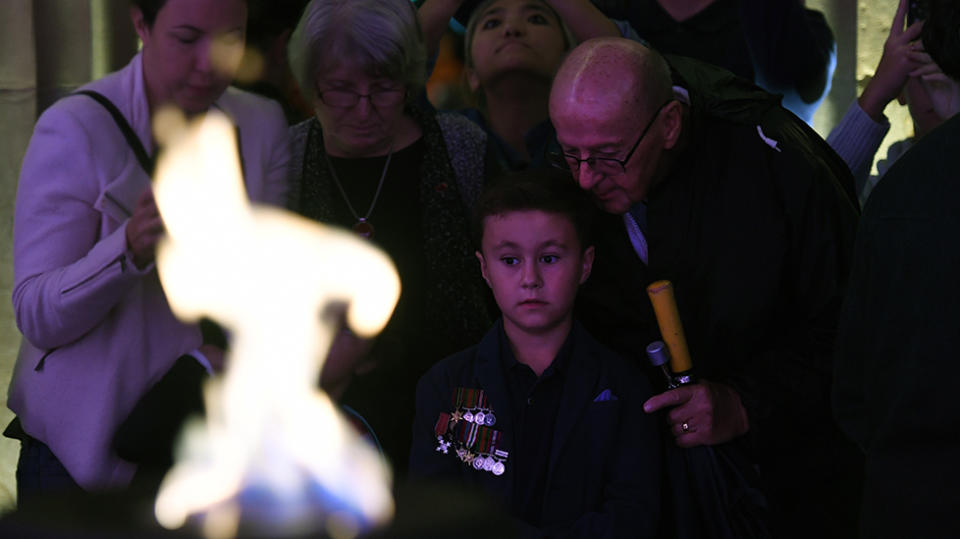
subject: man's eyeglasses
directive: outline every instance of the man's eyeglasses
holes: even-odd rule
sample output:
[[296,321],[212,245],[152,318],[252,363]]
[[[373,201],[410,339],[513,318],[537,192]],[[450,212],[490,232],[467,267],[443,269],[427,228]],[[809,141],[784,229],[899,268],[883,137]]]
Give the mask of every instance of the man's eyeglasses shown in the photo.
[[374,91],[369,94],[360,94],[349,90],[339,89],[333,89],[318,92],[318,96],[322,102],[332,107],[345,108],[350,108],[357,105],[361,98],[367,98],[374,107],[388,107],[398,105],[403,102],[406,97],[406,91],[403,89],[383,89]]
[[553,166],[570,170],[574,172],[579,171],[582,163],[586,163],[596,172],[607,175],[614,175],[626,172],[626,165],[629,161],[643,139],[658,117],[661,111],[673,100],[671,99],[660,105],[646,125],[635,143],[623,159],[618,159],[610,157],[600,157],[590,156],[583,159],[567,153],[557,152],[551,152],[548,157]]

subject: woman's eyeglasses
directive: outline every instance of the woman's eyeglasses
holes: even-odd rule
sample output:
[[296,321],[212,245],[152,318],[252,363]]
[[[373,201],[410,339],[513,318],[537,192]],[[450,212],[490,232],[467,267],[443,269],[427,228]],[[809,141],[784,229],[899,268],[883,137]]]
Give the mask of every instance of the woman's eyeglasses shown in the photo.
[[318,96],[322,102],[330,106],[340,108],[350,108],[356,106],[359,102],[361,98],[367,98],[373,107],[388,107],[397,105],[403,102],[406,97],[406,91],[403,89],[387,89],[377,90],[367,94],[361,94],[350,90],[340,89],[333,89],[318,92]]

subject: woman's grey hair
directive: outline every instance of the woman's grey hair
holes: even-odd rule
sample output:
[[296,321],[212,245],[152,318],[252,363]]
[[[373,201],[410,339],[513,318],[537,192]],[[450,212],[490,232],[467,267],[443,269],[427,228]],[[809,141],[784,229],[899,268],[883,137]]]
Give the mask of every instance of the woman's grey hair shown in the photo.
[[318,74],[347,63],[360,66],[371,76],[384,77],[404,83],[409,100],[420,94],[426,80],[426,50],[415,7],[410,0],[312,0],[306,8],[289,42],[288,53],[291,68],[304,96],[316,100],[316,78]]
[[[500,0],[485,0],[474,9],[470,16],[465,30],[464,51],[465,60],[464,65],[469,68],[474,67],[472,52],[472,44],[476,29],[483,14],[491,5]],[[535,0],[543,4],[559,23],[564,39],[564,50],[568,51],[575,47],[577,43],[572,33],[567,25],[564,21],[548,2],[541,0]]]

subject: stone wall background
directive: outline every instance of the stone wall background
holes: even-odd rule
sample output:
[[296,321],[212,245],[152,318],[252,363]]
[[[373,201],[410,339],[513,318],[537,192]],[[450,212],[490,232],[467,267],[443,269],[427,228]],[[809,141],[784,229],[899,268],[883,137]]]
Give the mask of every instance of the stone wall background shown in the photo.
[[[814,120],[815,128],[824,138],[842,117],[851,103],[867,84],[880,58],[898,4],[896,0],[807,0],[807,5],[824,13],[830,23],[836,38],[838,50],[837,66],[830,95],[818,111]],[[913,135],[913,126],[907,108],[894,101],[886,108],[885,113],[892,125],[877,154],[880,158],[885,157],[889,144]]]

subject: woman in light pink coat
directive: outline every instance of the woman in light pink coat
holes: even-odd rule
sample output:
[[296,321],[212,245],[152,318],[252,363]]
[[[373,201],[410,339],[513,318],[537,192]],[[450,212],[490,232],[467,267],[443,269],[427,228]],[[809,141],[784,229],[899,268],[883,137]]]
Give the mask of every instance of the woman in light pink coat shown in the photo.
[[21,168],[14,223],[14,310],[23,339],[9,395],[9,405],[19,418],[9,430],[23,441],[17,479],[20,502],[58,487],[91,490],[128,484],[136,466],[119,458],[110,446],[115,431],[137,401],[184,353],[202,359],[218,351],[204,346],[199,328],[179,322],[170,311],[153,263],[154,249],[164,229],[150,190],[151,156],[156,150],[151,131],[151,116],[161,106],[174,105],[189,115],[202,114],[212,106],[225,112],[237,125],[246,185],[251,199],[280,205],[286,198],[287,131],[279,105],[229,87],[235,66],[211,61],[211,50],[243,47],[247,8],[245,0],[135,0],[130,13],[144,48],[126,67],[90,84],[53,105],[39,119]]

